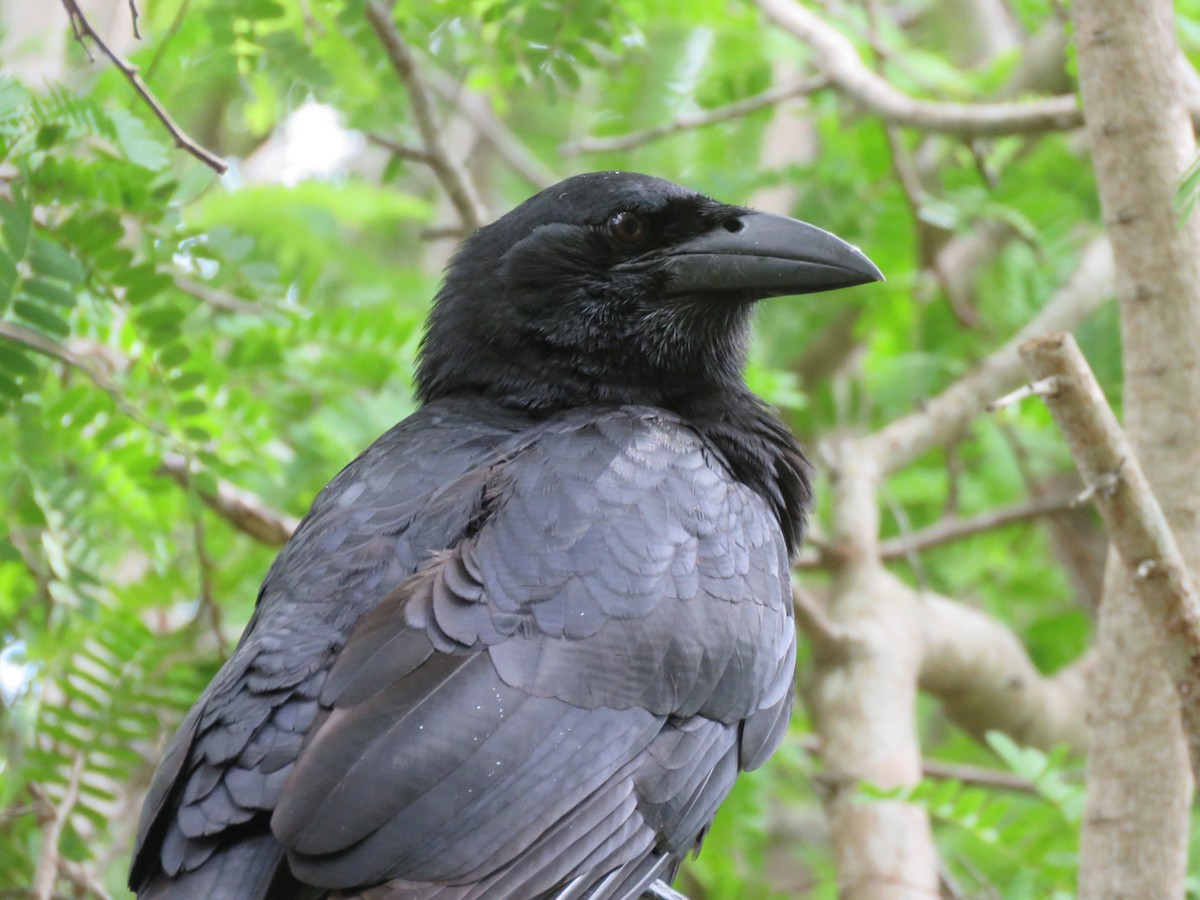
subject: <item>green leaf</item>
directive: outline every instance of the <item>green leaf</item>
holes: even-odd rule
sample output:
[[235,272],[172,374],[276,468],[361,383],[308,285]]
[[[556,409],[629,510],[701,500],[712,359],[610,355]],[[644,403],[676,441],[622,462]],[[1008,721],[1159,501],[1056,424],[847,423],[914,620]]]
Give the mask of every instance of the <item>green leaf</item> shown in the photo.
[[30,100],[30,94],[20,83],[10,76],[0,76],[0,122],[10,121],[24,115]]
[[207,405],[201,398],[191,397],[180,402],[177,407],[177,411],[181,416],[190,417],[202,414],[207,410]]
[[1007,735],[998,731],[990,731],[985,735],[989,745],[1004,761],[1012,771],[1034,781],[1038,779],[1046,769],[1046,756],[1034,748],[1022,748]]
[[23,300],[19,300],[13,304],[13,312],[26,322],[50,336],[60,339],[67,337],[70,333],[70,328],[67,322],[54,313],[44,307],[33,304]]
[[23,396],[23,392],[17,382],[4,373],[0,373],[0,395],[13,400],[18,400]]
[[202,427],[192,425],[188,425],[183,428],[184,433],[189,439],[201,443],[209,442],[212,438],[211,433]]
[[83,268],[71,254],[59,245],[45,238],[38,236],[33,241],[30,256],[30,263],[34,271],[41,275],[57,278],[75,284],[81,283],[85,276]]
[[24,283],[23,288],[24,292],[33,297],[64,308],[72,308],[75,304],[76,298],[73,292],[53,282],[41,280],[31,280]]
[[928,801],[928,807],[933,811],[939,814],[946,815],[952,808],[952,804],[962,787],[961,783],[951,778],[937,783]]
[[169,384],[174,391],[182,393],[195,387],[205,382],[205,376],[203,372],[193,370],[184,372],[170,380]]
[[178,342],[169,344],[158,351],[158,361],[166,368],[174,368],[180,365],[190,357],[191,352],[187,345],[181,342]]
[[0,343],[0,368],[16,376],[32,376],[38,372],[37,366],[26,354],[15,347],[4,343]]
[[38,129],[35,140],[36,147],[40,150],[48,150],[60,142],[67,132],[66,127],[60,124],[47,124]]
[[0,246],[0,316],[6,311],[14,293],[18,280],[18,275],[15,265]]
[[140,327],[150,331],[154,331],[165,326],[177,326],[184,314],[179,308],[172,306],[155,306],[140,310],[135,314],[134,319]]
[[113,280],[125,287],[125,301],[132,305],[139,305],[156,296],[174,283],[170,277],[157,271],[156,265],[151,261],[128,267]]
[[0,201],[0,230],[3,234],[11,260],[21,260],[25,257],[32,221],[32,205],[26,193],[21,187],[19,182],[13,182],[11,201]]
[[132,113],[119,107],[112,107],[107,113],[116,130],[117,142],[127,159],[132,163],[143,168],[155,171],[163,169],[169,161],[169,148],[157,131],[153,133],[140,118]]

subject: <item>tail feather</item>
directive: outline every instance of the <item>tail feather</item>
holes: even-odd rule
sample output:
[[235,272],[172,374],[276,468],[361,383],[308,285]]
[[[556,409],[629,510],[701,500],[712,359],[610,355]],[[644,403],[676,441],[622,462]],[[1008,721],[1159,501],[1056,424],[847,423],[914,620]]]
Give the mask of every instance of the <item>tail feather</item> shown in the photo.
[[[161,871],[151,877],[138,893],[138,900],[195,900],[200,897],[209,900],[266,900],[283,858],[283,848],[270,833],[252,836],[219,849],[203,864],[194,870],[169,876]],[[289,893],[288,898],[297,896]]]

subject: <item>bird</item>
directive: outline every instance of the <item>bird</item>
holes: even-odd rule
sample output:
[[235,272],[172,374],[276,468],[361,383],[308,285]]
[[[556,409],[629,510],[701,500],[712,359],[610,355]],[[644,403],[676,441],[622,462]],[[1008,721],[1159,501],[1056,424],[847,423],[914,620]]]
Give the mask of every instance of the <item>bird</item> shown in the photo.
[[156,771],[141,812],[129,883],[140,898],[438,900],[630,900],[657,882],[667,884],[702,839],[739,773],[762,765],[782,741],[792,707],[796,645],[788,566],[802,540],[812,495],[810,467],[796,438],[743,380],[753,310],[760,299],[853,287],[883,278],[859,249],[810,223],[720,202],[656,176],[597,171],[572,177],[535,195],[463,240],[448,266],[427,321],[416,370],[417,411],[384,434],[329,482],[269,569],[240,642],[179,727]]

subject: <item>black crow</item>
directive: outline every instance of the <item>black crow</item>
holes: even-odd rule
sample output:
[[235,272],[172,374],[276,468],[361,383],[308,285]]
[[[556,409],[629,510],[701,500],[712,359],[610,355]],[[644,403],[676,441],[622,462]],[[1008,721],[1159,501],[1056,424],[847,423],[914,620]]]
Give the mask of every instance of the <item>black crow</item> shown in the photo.
[[514,898],[632,898],[657,879],[671,879],[681,859],[698,844],[738,773],[762,764],[782,740],[792,702],[795,647],[788,564],[801,539],[810,490],[802,449],[741,378],[754,300],[826,290],[880,279],[877,268],[853,246],[807,223],[719,203],[656,177],[608,171],[575,177],[543,191],[467,239],[451,263],[428,323],[416,379],[421,409],[391,429],[331,481],[267,574],[252,619],[235,651],[179,728],[151,785],[141,818],[130,884],[142,898]]

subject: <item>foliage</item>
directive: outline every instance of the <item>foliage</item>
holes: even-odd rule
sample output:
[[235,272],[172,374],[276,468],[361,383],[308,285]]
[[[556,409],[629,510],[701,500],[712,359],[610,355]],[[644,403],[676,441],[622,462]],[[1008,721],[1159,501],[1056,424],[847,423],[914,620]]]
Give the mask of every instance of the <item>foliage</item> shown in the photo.
[[[41,89],[0,71],[0,324],[32,340],[0,335],[0,623],[0,804],[0,890],[28,885],[38,864],[45,813],[63,798],[77,757],[84,769],[61,849],[121,897],[138,800],[166,740],[245,622],[274,549],[255,542],[201,503],[222,478],[292,515],[301,515],[324,481],[413,406],[409,382],[424,314],[449,247],[422,232],[453,223],[433,177],[364,143],[359,132],[418,143],[408,100],[355,0],[141,3],[143,41],[129,55],[185,130],[233,159],[233,172],[220,179],[177,149],[117,71],[69,43],[59,85]],[[817,150],[774,155],[770,108],[617,153],[561,158],[557,148],[588,135],[623,134],[752,96],[795,73],[801,53],[748,5],[670,0],[401,0],[396,17],[426,65],[485,97],[533,156],[557,173],[608,167],[657,172],[727,200],[779,197],[796,213],[862,245],[889,276],[873,293],[774,303],[763,310],[749,379],[806,439],[877,426],[913,409],[1010,337],[1062,282],[1100,218],[1089,170],[1065,135],[976,142],[901,134],[902,149],[933,167],[926,195],[913,204],[894,175],[894,155],[881,125],[828,92],[811,97],[800,125]],[[1036,797],[928,780],[905,795],[939,820],[939,845],[956,876],[1007,897],[1069,896],[1073,882],[1080,788],[1063,776],[1068,761],[990,738],[1003,764],[1037,784]],[[684,880],[693,898],[837,895],[800,714],[789,743],[764,771],[742,779]],[[896,567],[906,578],[984,608],[1014,629],[1046,672],[1075,660],[1089,639],[1089,602],[1053,555],[1054,535],[1028,521],[932,550]],[[1068,462],[1041,409],[1031,404],[978,424],[969,440],[929,454],[888,481],[890,535],[1019,501]],[[1008,75],[1011,58],[968,70],[938,40],[892,27],[887,72],[912,91],[967,99],[989,95]],[[930,249],[996,220],[1016,233],[977,279],[969,323],[928,273]],[[286,138],[314,102],[333,112],[355,152],[312,170],[288,156],[320,132]],[[493,209],[507,208],[533,189],[487,144],[469,160]],[[928,710],[923,717],[925,751],[940,760],[988,766],[995,758]],[[1111,397],[1119,399],[1119,344],[1113,316],[1100,316],[1080,336]],[[1030,32],[1055,15],[1050,3],[1022,0],[1017,11]],[[188,490],[163,473],[172,456],[194,467]],[[839,24],[866,50],[866,24],[856,16]],[[939,3],[918,3],[925,21],[937,16]]]
[[1070,764],[1068,749],[1060,747],[1048,754],[1031,747],[1021,747],[1001,732],[990,732],[986,740],[1010,771],[1026,780],[1033,794],[1009,793],[966,783],[954,778],[926,778],[910,789],[885,790],[869,785],[860,786],[865,801],[902,800],[921,805],[941,828],[940,845],[950,872],[960,884],[972,884],[972,890],[1010,898],[1036,897],[1057,900],[1072,897],[1078,873],[1079,828],[1083,814],[1084,791],[1078,766]]

